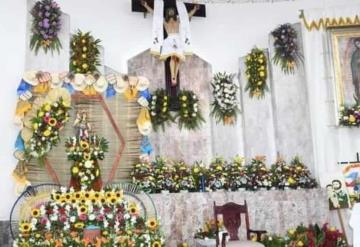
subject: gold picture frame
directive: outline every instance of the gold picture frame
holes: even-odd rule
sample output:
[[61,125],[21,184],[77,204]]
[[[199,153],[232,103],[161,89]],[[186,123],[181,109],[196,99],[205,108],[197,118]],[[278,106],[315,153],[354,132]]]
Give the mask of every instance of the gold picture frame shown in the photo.
[[[333,77],[335,82],[335,88],[337,115],[338,115],[340,108],[345,105],[347,106],[351,106],[356,104],[355,96],[360,100],[360,26],[352,26],[348,27],[330,28],[327,30],[330,43]],[[354,57],[358,59],[357,73],[354,75]],[[355,77],[359,79],[356,82],[354,79]]]

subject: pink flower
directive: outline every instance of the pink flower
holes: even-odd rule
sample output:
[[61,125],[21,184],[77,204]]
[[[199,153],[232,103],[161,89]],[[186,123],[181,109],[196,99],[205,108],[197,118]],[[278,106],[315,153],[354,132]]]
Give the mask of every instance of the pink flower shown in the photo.
[[104,216],[103,214],[99,214],[97,217],[98,222],[99,221],[103,221],[105,217]]
[[86,221],[87,219],[87,215],[85,214],[81,214],[80,213],[79,218],[81,221]]
[[40,219],[40,223],[43,225],[46,225],[48,221],[48,219],[44,217]]
[[67,220],[67,219],[66,215],[61,215],[59,220],[61,221],[59,222],[66,222]]

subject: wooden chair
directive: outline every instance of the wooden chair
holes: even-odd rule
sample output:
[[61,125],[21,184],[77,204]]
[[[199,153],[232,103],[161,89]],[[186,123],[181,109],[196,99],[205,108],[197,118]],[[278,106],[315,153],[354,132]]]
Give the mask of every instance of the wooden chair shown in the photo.
[[[264,245],[258,242],[251,241],[251,234],[256,234],[258,240],[261,240],[261,235],[266,233],[266,231],[257,231],[250,229],[249,224],[249,220],[247,204],[245,200],[244,205],[240,205],[232,202],[227,203],[221,206],[217,206],[214,201],[214,216],[217,223],[218,221],[218,215],[222,215],[225,229],[227,230],[227,233],[223,233],[221,244],[219,238],[219,231],[218,224],[216,224],[217,229],[217,233],[216,246],[226,247],[264,247]],[[241,214],[245,214],[245,222],[246,226],[247,240],[243,241],[239,240],[238,233],[241,223]],[[226,243],[226,237],[229,236],[229,241],[230,242]]]

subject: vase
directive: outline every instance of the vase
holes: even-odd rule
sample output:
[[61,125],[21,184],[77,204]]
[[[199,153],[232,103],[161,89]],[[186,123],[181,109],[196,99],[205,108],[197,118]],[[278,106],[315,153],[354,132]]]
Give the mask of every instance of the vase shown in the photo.
[[91,226],[86,227],[84,230],[84,237],[82,238],[86,239],[92,243],[96,240],[96,238],[100,237],[101,235],[101,231],[100,227],[94,226],[91,225]]

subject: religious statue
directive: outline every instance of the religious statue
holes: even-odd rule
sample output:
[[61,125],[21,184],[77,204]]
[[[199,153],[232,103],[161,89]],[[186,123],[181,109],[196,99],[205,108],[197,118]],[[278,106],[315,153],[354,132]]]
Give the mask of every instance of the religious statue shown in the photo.
[[360,38],[356,38],[354,41],[355,50],[352,55],[351,60],[351,67],[353,84],[355,89],[355,97],[357,101],[360,100]]
[[74,126],[77,130],[77,136],[81,139],[85,139],[89,137],[89,131],[91,131],[91,126],[87,119],[88,118],[87,115],[86,111],[80,111],[78,112],[77,113],[76,118],[74,122]]
[[[153,45],[151,49],[152,54],[157,56],[164,61],[170,58],[171,84],[174,88],[177,84],[177,79],[180,63],[185,61],[185,57],[192,54],[190,46],[191,42],[189,23],[189,19],[193,16],[200,7],[199,5],[194,5],[194,8],[188,13],[184,3],[176,1],[176,5],[178,16],[176,13],[176,8],[170,7],[165,9],[165,17],[163,17],[164,9],[164,4],[163,0],[154,0],[154,10],[149,6],[146,0],[141,0],[141,4],[145,7],[148,12],[153,14]],[[168,37],[164,38],[164,33],[163,31],[164,27]]]

